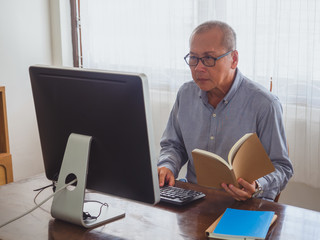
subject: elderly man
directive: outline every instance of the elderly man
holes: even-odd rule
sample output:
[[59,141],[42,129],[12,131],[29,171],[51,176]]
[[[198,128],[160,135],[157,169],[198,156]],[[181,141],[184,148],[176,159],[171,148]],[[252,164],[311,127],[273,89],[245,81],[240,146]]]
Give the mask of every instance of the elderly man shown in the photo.
[[191,151],[196,148],[213,152],[226,159],[229,151],[235,142],[245,134],[251,132],[256,132],[271,160],[276,170],[272,173],[265,176],[253,182],[247,182],[239,177],[238,182],[242,187],[238,188],[230,184],[222,183],[222,187],[236,200],[243,201],[253,196],[273,200],[285,186],[293,173],[292,163],[289,159],[285,133],[282,118],[282,108],[278,98],[262,87],[245,77],[237,68],[239,57],[236,47],[236,35],[234,31],[228,24],[217,21],[210,21],[202,24],[195,29],[190,38],[190,51],[185,57],[185,61],[190,67],[193,80],[184,84],[179,90],[176,101],[171,112],[165,131],[161,140],[161,150],[158,164],[159,186],[167,185],[173,185],[182,166],[188,161],[186,179],[193,184],[197,182]]

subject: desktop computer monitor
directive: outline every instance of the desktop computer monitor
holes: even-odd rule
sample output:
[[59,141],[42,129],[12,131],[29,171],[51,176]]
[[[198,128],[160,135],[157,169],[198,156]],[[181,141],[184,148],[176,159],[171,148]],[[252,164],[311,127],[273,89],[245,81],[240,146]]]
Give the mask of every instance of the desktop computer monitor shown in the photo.
[[[159,188],[152,129],[151,113],[149,107],[149,96],[146,76],[141,74],[72,68],[63,68],[48,66],[31,66],[29,70],[41,145],[46,176],[49,180],[57,181],[62,167],[69,138],[74,134],[81,136],[89,136],[90,140],[88,156],[88,167],[81,165],[75,157],[69,161],[69,173],[74,174],[73,167],[85,172],[85,188],[100,192],[147,203],[154,204],[159,201]],[[69,151],[74,154],[84,147],[79,147]]]

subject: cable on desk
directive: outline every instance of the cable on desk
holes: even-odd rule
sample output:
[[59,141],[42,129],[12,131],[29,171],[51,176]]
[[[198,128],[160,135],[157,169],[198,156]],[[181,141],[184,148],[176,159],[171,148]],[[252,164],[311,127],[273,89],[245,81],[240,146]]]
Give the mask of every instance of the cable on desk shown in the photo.
[[12,219],[8,221],[3,224],[0,225],[0,229],[1,228],[12,222],[13,222],[21,218],[30,213],[41,206],[42,205],[58,193],[69,186],[77,181],[77,179],[74,179],[74,180],[63,186],[57,190],[52,194],[41,202],[34,207],[28,211],[24,213],[19,216]]
[[90,216],[92,215],[88,212],[83,212],[83,219],[85,220],[89,218],[91,219],[95,219],[99,218],[100,214],[101,215],[103,205],[104,206],[108,207],[110,206],[106,203],[103,203],[99,201],[95,200],[85,200],[84,203],[91,202],[95,202],[101,204],[99,212],[100,213],[96,216]]
[[[37,198],[41,193],[43,191],[49,187],[53,187],[53,192],[55,192],[55,187],[56,189],[55,183],[53,180],[52,184],[46,186],[33,190],[34,191],[38,191],[38,192],[34,198],[34,200],[33,200],[36,206],[37,204],[38,206],[38,204],[36,200]],[[39,206],[39,208],[46,212],[50,214],[51,213],[47,210]]]
[[55,192],[55,182],[53,181],[52,183],[46,186],[36,189],[32,190],[35,191],[40,191],[40,192],[49,187],[53,187],[53,192]]
[[[99,212],[97,216],[93,216],[88,212],[83,212],[83,220],[87,220],[90,219],[92,220],[97,219],[100,217],[102,210],[102,209],[104,206],[109,207],[108,203],[104,203],[96,200],[84,200],[84,203],[89,202],[93,202],[101,204]],[[41,192],[49,187],[52,187],[54,192],[55,192],[56,186],[56,181],[53,181],[52,183],[46,186],[36,189],[32,190],[34,191],[38,191],[38,192],[34,198],[34,201],[35,205],[39,205],[38,204],[36,201],[37,197],[41,194]],[[50,214],[50,212],[43,208],[39,206],[42,210]]]

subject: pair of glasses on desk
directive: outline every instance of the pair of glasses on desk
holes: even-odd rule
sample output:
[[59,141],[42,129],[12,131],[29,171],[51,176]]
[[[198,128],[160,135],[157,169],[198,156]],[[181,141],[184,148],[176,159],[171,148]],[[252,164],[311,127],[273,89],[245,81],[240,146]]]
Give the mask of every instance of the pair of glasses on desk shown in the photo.
[[165,202],[176,205],[183,205],[205,197],[204,193],[198,191],[171,186],[165,186],[160,188],[160,201]]

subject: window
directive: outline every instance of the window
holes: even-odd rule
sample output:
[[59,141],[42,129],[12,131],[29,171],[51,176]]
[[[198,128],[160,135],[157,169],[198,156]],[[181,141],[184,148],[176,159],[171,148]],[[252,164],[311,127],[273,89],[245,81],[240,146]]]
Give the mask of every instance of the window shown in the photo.
[[189,50],[189,37],[194,27],[206,20],[217,19],[229,23],[235,30],[237,34],[237,48],[240,56],[239,67],[240,71],[253,80],[269,88],[271,77],[273,82],[273,92],[278,95],[283,105],[285,126],[290,149],[290,156],[295,168],[294,180],[305,183],[315,187],[320,187],[320,163],[320,147],[320,67],[320,14],[320,2],[316,0],[272,0],[268,1],[248,0],[159,0],[120,0],[114,1],[97,0],[93,1],[85,0],[78,0],[80,4],[82,39],[83,67],[128,71],[143,72],[147,74],[150,87],[156,139],[156,143],[159,151],[159,141],[173,103],[175,99],[176,92],[183,82],[192,80],[188,67],[184,62],[183,58]]

